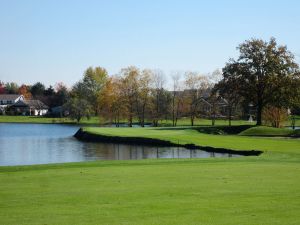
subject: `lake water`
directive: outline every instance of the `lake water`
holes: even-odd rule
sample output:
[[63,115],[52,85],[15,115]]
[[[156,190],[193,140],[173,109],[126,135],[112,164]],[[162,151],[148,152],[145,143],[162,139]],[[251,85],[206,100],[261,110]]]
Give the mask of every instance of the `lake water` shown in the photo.
[[28,124],[0,123],[0,166],[15,165],[26,165],[69,162],[74,162],[100,160],[131,160],[154,158],[197,158],[220,157],[235,157],[239,155],[215,153],[211,153],[199,150],[189,150],[184,148],[172,147],[153,147],[117,144],[97,143],[90,143],[78,141],[73,135],[79,128],[78,126],[49,124]]

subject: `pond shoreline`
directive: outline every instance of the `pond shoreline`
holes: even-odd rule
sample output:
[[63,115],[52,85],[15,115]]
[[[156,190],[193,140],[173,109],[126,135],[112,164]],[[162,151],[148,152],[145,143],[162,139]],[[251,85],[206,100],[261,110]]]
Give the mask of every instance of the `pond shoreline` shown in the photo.
[[81,141],[90,142],[114,143],[124,144],[145,145],[149,146],[168,147],[183,147],[187,149],[192,150],[199,149],[207,152],[224,153],[233,154],[237,154],[245,156],[258,156],[263,153],[263,151],[257,150],[235,150],[223,148],[216,148],[208,146],[201,146],[193,144],[175,144],[170,141],[151,138],[137,137],[110,136],[106,135],[94,134],[87,132],[80,128],[74,135],[74,137]]

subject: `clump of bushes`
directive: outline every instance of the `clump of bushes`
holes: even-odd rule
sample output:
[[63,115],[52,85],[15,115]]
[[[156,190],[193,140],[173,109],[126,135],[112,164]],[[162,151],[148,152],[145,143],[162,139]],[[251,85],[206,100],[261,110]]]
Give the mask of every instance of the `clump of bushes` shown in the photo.
[[263,118],[265,125],[271,126],[276,128],[280,128],[284,126],[286,121],[288,120],[288,110],[284,108],[282,108],[271,106],[267,106],[263,112]]

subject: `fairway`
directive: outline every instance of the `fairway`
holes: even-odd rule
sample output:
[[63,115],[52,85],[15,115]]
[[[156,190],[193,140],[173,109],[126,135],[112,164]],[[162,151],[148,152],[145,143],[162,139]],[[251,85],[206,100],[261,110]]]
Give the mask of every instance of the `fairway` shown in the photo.
[[228,159],[224,160],[163,160],[155,161],[106,163],[102,162],[71,165],[30,167],[17,172],[6,172],[2,168],[1,179],[1,224],[250,224],[299,224],[299,180],[300,176],[299,165],[295,163],[286,163],[257,161],[252,158],[247,160]]
[[212,135],[202,134],[190,129],[170,129],[164,130],[149,128],[122,128],[118,129],[106,128],[85,128],[90,132],[109,135],[146,136],[172,140],[188,141],[199,144],[237,149],[256,149],[265,151],[261,156],[255,157],[196,159],[169,159],[130,161],[101,161],[95,162],[9,167],[0,167],[0,224],[177,224],[267,224],[274,225],[299,224],[300,198],[300,139],[242,137],[230,135]]

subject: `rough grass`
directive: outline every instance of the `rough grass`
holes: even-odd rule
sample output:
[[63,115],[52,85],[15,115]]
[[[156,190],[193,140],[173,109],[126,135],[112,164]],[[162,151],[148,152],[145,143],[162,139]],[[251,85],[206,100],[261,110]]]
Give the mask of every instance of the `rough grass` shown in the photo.
[[0,224],[8,225],[13,224],[154,224],[185,224],[230,225],[238,224],[249,225],[257,224],[272,225],[300,225],[299,213],[300,209],[300,139],[250,137],[231,135],[214,135],[204,134],[192,129],[152,128],[94,128],[88,127],[86,131],[102,135],[146,137],[227,148],[248,150],[253,149],[266,151],[260,156],[256,157],[193,159],[179,159],[124,161],[114,161],[27,166],[11,167],[0,167]]

